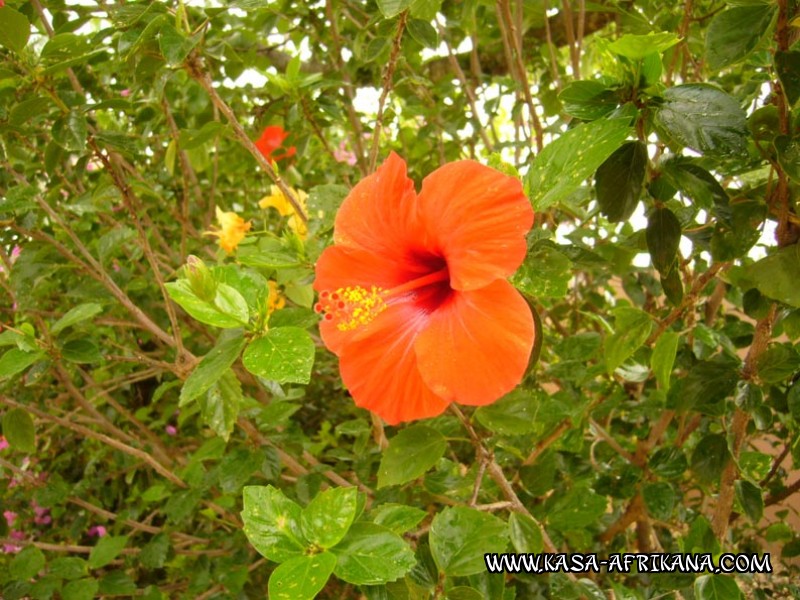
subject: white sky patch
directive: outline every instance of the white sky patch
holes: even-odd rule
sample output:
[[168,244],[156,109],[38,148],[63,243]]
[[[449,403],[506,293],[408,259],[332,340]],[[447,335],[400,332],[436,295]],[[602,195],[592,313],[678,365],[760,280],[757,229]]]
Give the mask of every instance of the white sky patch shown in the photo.
[[250,68],[244,70],[236,79],[232,81],[228,87],[245,87],[248,85],[258,88],[263,87],[269,79],[255,69]]
[[356,94],[353,103],[355,110],[362,115],[374,117],[377,115],[380,95],[381,91],[377,88],[373,87],[361,87],[356,89]]

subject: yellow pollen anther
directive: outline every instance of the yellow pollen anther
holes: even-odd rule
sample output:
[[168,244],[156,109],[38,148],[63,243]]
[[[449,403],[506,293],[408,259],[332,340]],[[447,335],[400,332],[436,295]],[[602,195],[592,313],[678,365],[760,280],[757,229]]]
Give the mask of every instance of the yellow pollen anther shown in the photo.
[[326,320],[334,320],[339,331],[349,331],[368,324],[379,314],[387,308],[384,300],[385,290],[373,285],[369,290],[360,286],[350,286],[345,288],[340,288],[332,292],[324,291],[320,294],[320,300],[314,307],[316,312],[323,313]]

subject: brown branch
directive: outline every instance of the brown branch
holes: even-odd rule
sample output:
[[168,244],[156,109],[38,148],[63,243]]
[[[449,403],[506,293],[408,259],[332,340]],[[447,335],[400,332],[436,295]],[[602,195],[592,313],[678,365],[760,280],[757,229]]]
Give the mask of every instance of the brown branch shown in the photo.
[[120,441],[63,418],[51,415],[32,406],[22,404],[4,396],[0,396],[0,402],[15,408],[20,408],[27,411],[41,419],[58,424],[79,434],[96,440],[141,460],[149,465],[162,476],[180,488],[188,488],[187,484],[147,452],[130,446]]
[[384,72],[382,80],[382,91],[379,99],[378,108],[373,134],[372,147],[370,152],[369,165],[369,173],[375,172],[378,154],[380,146],[380,139],[383,122],[384,107],[386,99],[392,88],[394,73],[399,55],[402,38],[404,32],[408,14],[408,10],[404,10],[399,16],[395,35],[393,39],[389,61]]

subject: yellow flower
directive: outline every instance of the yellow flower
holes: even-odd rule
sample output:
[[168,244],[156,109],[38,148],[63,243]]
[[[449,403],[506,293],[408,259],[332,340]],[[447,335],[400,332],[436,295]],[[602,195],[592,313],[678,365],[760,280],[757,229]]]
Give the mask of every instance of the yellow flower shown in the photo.
[[[277,186],[272,184],[270,194],[262,198],[259,202],[259,206],[264,209],[271,207],[275,208],[281,216],[289,216],[288,225],[301,239],[305,239],[307,235],[307,226],[297,214],[293,206]],[[307,212],[307,199],[308,195],[303,191],[289,188],[299,202],[302,208]]]
[[268,281],[269,294],[267,310],[268,314],[272,314],[274,311],[282,309],[285,305],[285,298],[278,288],[278,284],[272,280]]
[[246,232],[250,230],[252,223],[243,219],[234,212],[224,212],[217,207],[216,210],[216,217],[220,226],[219,230],[210,231],[205,233],[219,237],[219,244],[222,249],[229,253],[234,251],[245,236]]

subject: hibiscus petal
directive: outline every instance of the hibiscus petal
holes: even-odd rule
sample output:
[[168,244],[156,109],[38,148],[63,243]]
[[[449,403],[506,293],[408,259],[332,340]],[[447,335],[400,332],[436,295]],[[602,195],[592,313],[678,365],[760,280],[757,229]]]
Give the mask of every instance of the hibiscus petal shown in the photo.
[[424,381],[433,392],[445,399],[468,405],[483,405],[491,403],[510,391],[520,382],[525,372],[533,345],[535,332],[532,314],[525,300],[506,280],[498,280],[479,290],[454,293],[449,301],[429,316],[426,326],[418,335],[415,344],[419,370]]
[[[338,246],[331,246],[326,249],[317,261],[314,288],[320,292],[326,290],[330,292],[349,287],[360,287],[370,291],[375,286],[385,289],[391,288],[407,280],[407,275],[402,265],[380,256],[363,250]],[[337,355],[341,354],[342,348],[354,334],[354,330],[342,331],[338,329],[338,322],[331,320],[324,320],[319,323],[323,340],[328,348]]]
[[388,257],[402,258],[411,248],[424,247],[425,230],[420,221],[418,213],[417,198],[413,183],[406,175],[406,164],[396,153],[391,153],[384,163],[372,174],[360,181],[351,191],[340,207],[335,219],[334,240],[336,245],[362,249]]
[[417,333],[424,325],[426,316],[413,308],[410,304],[399,304],[390,307],[382,313],[366,328],[359,334],[352,337],[340,357],[340,369],[342,378],[358,406],[365,408],[377,414],[390,424],[440,415],[450,403],[435,395],[425,384],[419,373],[414,345]]
[[472,290],[480,288],[497,279],[504,279],[511,275],[522,262],[527,250],[525,237],[533,222],[533,211],[518,180],[471,160],[464,160],[444,165],[424,179],[419,197],[420,211],[433,245],[440,248],[447,261],[451,277],[451,286],[458,290]]

